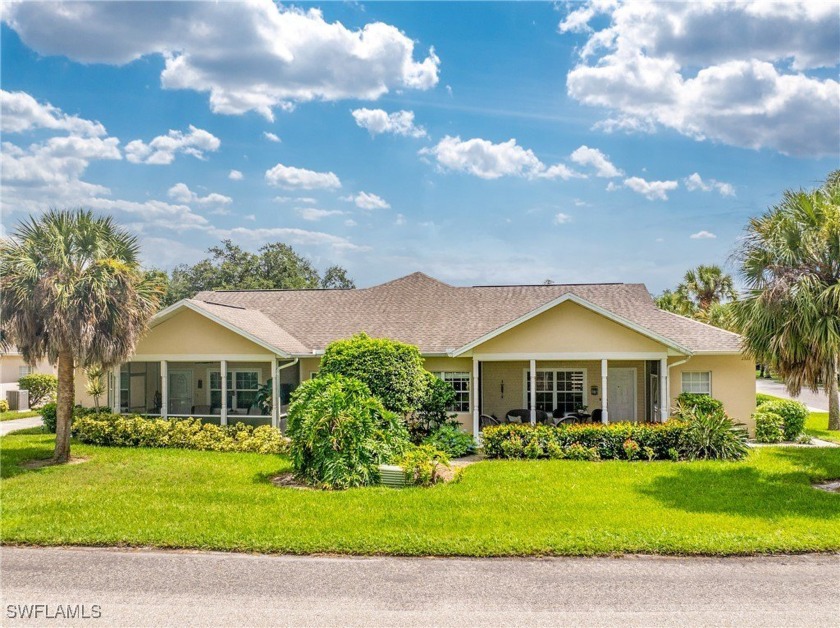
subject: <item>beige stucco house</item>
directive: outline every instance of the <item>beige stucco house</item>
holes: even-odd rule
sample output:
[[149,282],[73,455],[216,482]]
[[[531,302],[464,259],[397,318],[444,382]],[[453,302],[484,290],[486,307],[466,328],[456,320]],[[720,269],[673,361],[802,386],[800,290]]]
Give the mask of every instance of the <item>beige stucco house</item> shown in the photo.
[[0,352],[0,399],[8,399],[8,392],[20,390],[18,382],[20,378],[31,373],[56,374],[56,369],[46,360],[42,360],[33,365],[27,364],[22,355],[18,352],[16,348],[12,347],[7,351]]
[[[755,402],[754,364],[740,354],[740,336],[658,309],[643,284],[522,285],[459,287],[448,285],[418,272],[378,286],[352,290],[205,291],[159,312],[129,362],[110,373],[109,402],[115,411],[167,416],[198,416],[212,422],[283,425],[290,394],[300,382],[317,374],[321,354],[330,342],[363,331],[372,336],[392,338],[418,346],[425,359],[426,368],[453,384],[458,394],[454,410],[466,430],[477,433],[481,415],[505,416],[513,409],[540,410],[555,415],[584,408],[605,421],[665,421],[677,395],[683,391],[708,393],[721,400],[732,417],[749,425]],[[271,379],[272,415],[262,412],[255,400],[257,390]]]

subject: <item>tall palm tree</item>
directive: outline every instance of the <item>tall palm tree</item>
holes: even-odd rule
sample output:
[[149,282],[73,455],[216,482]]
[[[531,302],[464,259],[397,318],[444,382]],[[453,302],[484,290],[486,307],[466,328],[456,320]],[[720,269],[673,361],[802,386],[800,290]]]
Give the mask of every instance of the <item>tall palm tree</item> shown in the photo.
[[672,312],[687,317],[692,317],[696,314],[697,308],[695,304],[682,291],[666,289],[660,295],[655,298],[655,302],[658,308],[667,311]]
[[737,298],[732,277],[722,271],[718,265],[701,265],[694,269],[687,271],[682,282],[678,287],[677,292],[683,295],[692,302],[703,312],[708,311],[713,304],[728,300],[733,300]]
[[118,227],[110,217],[97,217],[85,210],[63,211],[52,210],[41,217],[22,222],[12,237],[0,243],[0,314],[5,332],[29,363],[45,358],[58,365],[56,444],[53,459],[55,463],[68,462],[70,452],[70,428],[74,403],[74,368],[97,365],[106,368],[119,364],[130,354],[156,308],[161,292],[160,286],[142,274],[138,260],[139,247],[136,238]]
[[822,187],[811,191],[786,191],[780,203],[761,216],[750,220],[745,239],[737,255],[741,263],[741,272],[749,288],[747,297],[734,305],[733,312],[748,352],[782,376],[790,392],[797,396],[804,385],[816,392],[821,385],[829,397],[829,429],[840,430],[840,401],[838,397],[838,374],[840,370],[840,178],[835,171]]

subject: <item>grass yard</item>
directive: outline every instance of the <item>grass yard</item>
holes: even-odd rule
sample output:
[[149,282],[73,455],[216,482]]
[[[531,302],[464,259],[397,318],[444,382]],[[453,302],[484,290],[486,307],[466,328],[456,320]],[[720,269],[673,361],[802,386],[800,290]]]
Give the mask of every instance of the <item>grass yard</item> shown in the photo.
[[632,552],[679,554],[727,554],[840,550],[840,495],[813,490],[811,481],[840,477],[840,449],[765,448],[753,451],[744,463],[654,463],[547,461],[489,461],[467,467],[460,482],[424,489],[365,488],[335,493],[273,487],[268,478],[291,467],[285,457],[177,450],[103,448],[73,444],[73,454],[89,460],[80,464],[29,471],[19,463],[51,455],[53,437],[34,429],[0,438],[3,543],[153,546],[269,552],[480,556],[553,554],[574,555]]
[[14,411],[0,412],[0,421],[4,421],[25,418],[39,416],[41,412],[33,410],[25,410],[23,411]]
[[813,437],[833,442],[840,443],[840,431],[834,430],[828,430],[828,412],[813,412],[806,421],[805,429],[806,433]]

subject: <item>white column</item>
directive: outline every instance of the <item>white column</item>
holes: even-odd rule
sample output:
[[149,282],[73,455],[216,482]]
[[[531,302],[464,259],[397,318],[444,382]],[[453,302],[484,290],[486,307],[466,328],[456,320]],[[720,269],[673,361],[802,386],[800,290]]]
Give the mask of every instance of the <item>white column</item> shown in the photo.
[[660,373],[659,377],[660,395],[660,409],[661,421],[664,422],[668,420],[670,412],[670,408],[669,375],[668,370],[667,357],[660,358]]
[[608,407],[608,359],[601,359],[601,378],[602,382],[601,384],[602,416],[602,423],[606,424],[609,422]]
[[227,360],[221,360],[220,365],[221,407],[220,425],[227,425],[227,416],[228,412],[227,401],[227,379],[228,375],[227,368]]
[[279,375],[278,362],[275,356],[271,363],[272,379],[272,426],[278,429],[279,425],[280,406],[279,389]]
[[109,379],[109,384],[111,387],[111,408],[113,413],[116,414],[120,413],[121,409],[121,366],[119,365],[112,369]]
[[161,418],[167,418],[168,414],[168,363],[166,360],[162,360],[160,364],[161,380]]
[[530,362],[530,419],[531,426],[536,424],[536,360],[532,359]]
[[480,428],[479,405],[480,398],[479,379],[479,361],[477,357],[473,356],[472,383],[472,399],[473,423],[473,434],[476,439],[480,439]]

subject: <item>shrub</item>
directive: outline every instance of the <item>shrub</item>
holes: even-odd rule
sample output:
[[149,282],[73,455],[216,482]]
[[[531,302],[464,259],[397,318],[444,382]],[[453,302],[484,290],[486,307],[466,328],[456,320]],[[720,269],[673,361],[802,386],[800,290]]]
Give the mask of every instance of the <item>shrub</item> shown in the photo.
[[437,449],[446,453],[450,456],[456,458],[475,453],[476,445],[474,438],[469,434],[463,431],[458,423],[446,423],[438,428],[423,440],[423,444],[430,445]]
[[378,465],[393,460],[404,453],[409,444],[408,433],[398,417],[386,409],[378,399],[372,396],[369,387],[357,379],[335,374],[325,374],[301,384],[293,394],[288,416],[288,432],[291,439],[290,453],[297,473],[305,479],[325,488],[346,488],[374,484],[379,480]]
[[680,449],[682,456],[690,460],[703,459],[738,460],[746,456],[748,450],[746,444],[746,433],[743,429],[736,427],[732,420],[721,410],[706,413],[695,408],[688,414],[686,426],[680,438]]
[[199,419],[149,419],[137,416],[127,416],[103,413],[78,416],[74,419],[72,430],[75,437],[83,443],[104,446],[176,448],[228,452],[245,452],[265,454],[279,454],[288,452],[288,439],[283,437],[278,429],[268,426],[253,427],[240,423],[234,425],[222,426],[204,423]]
[[506,424],[484,428],[483,434],[484,452],[490,458],[528,458],[626,459],[630,450],[634,455],[643,450],[646,458],[665,460],[672,459],[670,451],[678,451],[682,434],[686,427],[684,422],[670,421],[664,424],[654,423],[630,423],[563,425],[558,426],[519,424]]
[[778,398],[773,396],[761,393],[756,393],[756,405],[759,406],[767,402],[772,401],[778,400]]
[[55,402],[45,403],[40,409],[40,412],[45,428],[48,432],[55,433],[56,431],[56,426],[57,406]]
[[440,472],[442,467],[448,467],[449,458],[447,454],[428,444],[409,447],[397,463],[405,469],[408,480],[413,484],[421,486],[429,486],[444,479]]
[[678,419],[687,420],[694,416],[695,411],[706,415],[718,412],[722,412],[724,410],[722,402],[705,394],[683,392],[677,398],[674,414]]
[[[633,460],[637,458],[640,452],[641,448],[637,442],[630,438],[625,440],[622,446],[625,455],[628,460]],[[645,447],[645,449],[652,449],[651,447]]]
[[786,400],[779,399],[766,402],[758,407],[757,412],[769,412],[779,415],[783,420],[784,441],[794,441],[804,430],[805,422],[809,415],[808,409],[804,404],[791,400]]
[[424,397],[428,381],[423,365],[423,360],[417,347],[388,339],[374,339],[361,332],[350,339],[333,342],[327,346],[320,364],[319,375],[341,375],[364,382],[371,394],[380,400],[386,409],[404,415],[417,409]]
[[5,399],[0,399],[0,413],[4,413],[9,411],[9,405],[7,400]]
[[57,376],[49,374],[31,373],[22,377],[18,380],[19,388],[29,392],[29,403],[31,407],[37,406],[43,402],[48,402],[52,400],[57,390]]
[[425,393],[417,409],[408,418],[407,425],[413,442],[420,443],[433,432],[440,427],[451,422],[454,415],[449,415],[446,409],[452,406],[455,398],[455,391],[452,385],[435,376],[425,371],[426,385]]
[[763,410],[755,412],[754,416],[756,427],[756,440],[761,443],[778,443],[782,441],[784,437],[784,420],[782,416],[773,412]]

